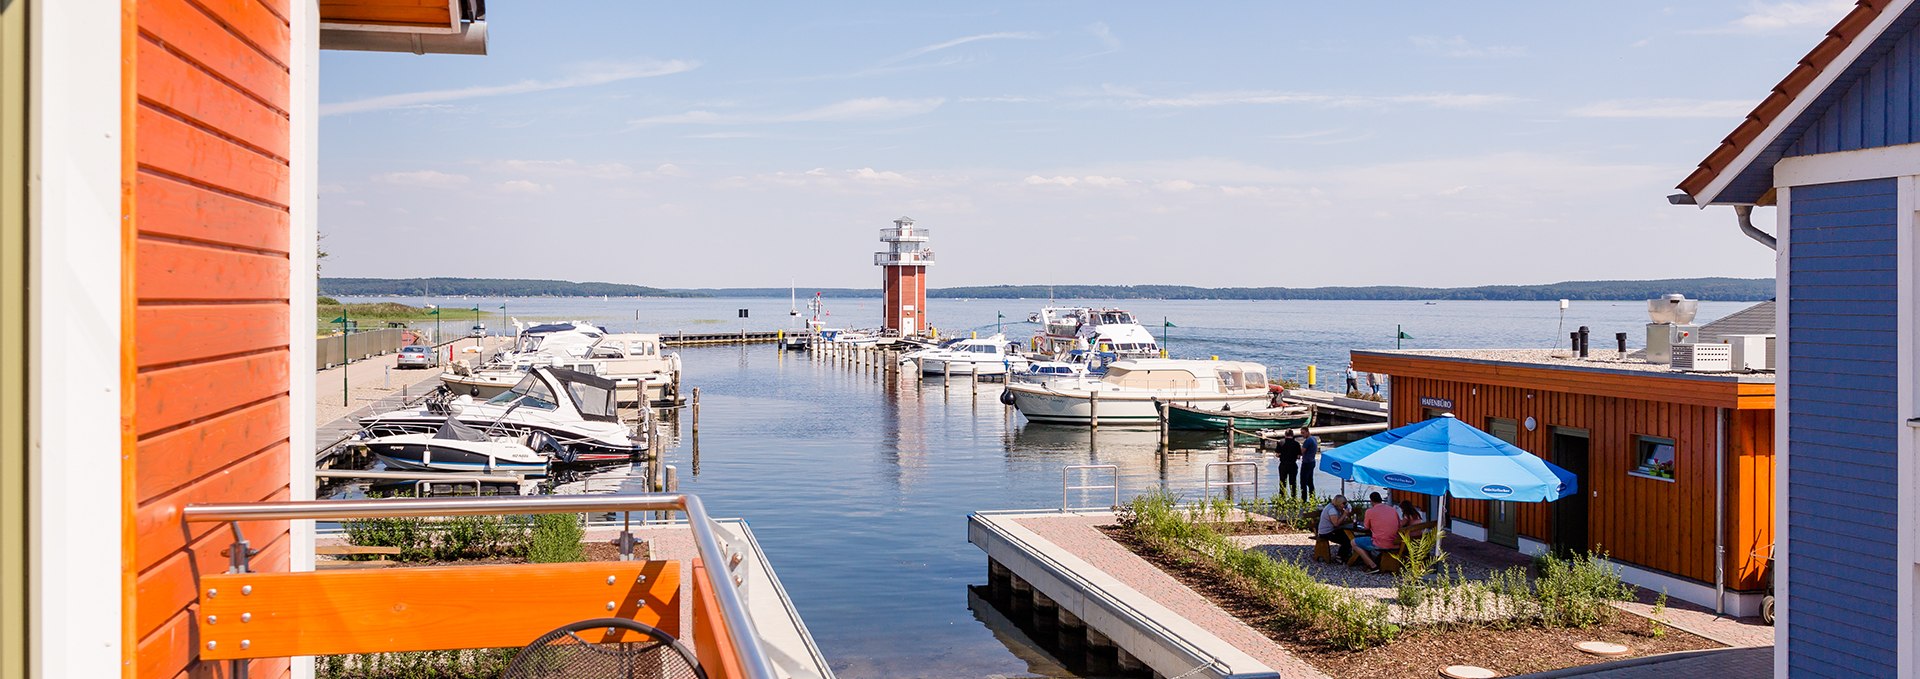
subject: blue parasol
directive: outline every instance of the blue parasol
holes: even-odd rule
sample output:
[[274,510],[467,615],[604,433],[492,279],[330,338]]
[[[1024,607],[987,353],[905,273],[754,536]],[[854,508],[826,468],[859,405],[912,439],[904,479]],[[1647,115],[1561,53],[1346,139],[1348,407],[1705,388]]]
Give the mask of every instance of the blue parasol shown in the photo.
[[1445,497],[1524,502],[1554,501],[1577,492],[1577,479],[1572,473],[1444,413],[1438,417],[1397,428],[1322,452],[1317,468],[1341,479],[1441,497],[1439,520],[1444,527]]

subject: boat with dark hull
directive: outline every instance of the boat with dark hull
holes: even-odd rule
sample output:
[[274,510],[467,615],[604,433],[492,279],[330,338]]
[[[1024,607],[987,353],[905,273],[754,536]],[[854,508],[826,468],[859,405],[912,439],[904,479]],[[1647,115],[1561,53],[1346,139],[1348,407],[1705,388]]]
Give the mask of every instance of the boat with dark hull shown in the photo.
[[450,416],[434,434],[404,434],[370,439],[356,443],[388,468],[405,471],[511,473],[542,478],[548,474],[550,464],[570,461],[570,456],[548,435],[535,431],[522,438],[491,436]]
[[615,404],[617,386],[612,380],[562,368],[538,367],[527,373],[515,386],[492,398],[483,401],[442,391],[418,406],[361,418],[363,440],[405,435],[437,433],[449,416],[492,437],[526,440],[535,431],[549,437],[577,464],[603,464],[625,462],[644,458],[647,447],[644,434],[620,421]]
[[1308,407],[1295,406],[1273,409],[1237,411],[1205,408],[1177,403],[1165,403],[1165,407],[1169,429],[1224,431],[1230,426],[1245,433],[1263,429],[1293,429],[1311,426],[1314,412]]

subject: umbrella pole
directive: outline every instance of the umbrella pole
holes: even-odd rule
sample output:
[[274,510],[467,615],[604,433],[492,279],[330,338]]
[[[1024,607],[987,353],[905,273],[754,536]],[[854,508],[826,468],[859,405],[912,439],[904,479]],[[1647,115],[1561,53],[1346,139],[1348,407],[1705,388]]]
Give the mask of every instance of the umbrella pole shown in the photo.
[[1444,492],[1438,499],[1438,506],[1436,528],[1440,537],[1434,541],[1433,556],[1439,558],[1441,551],[1441,544],[1446,533],[1446,518],[1447,496]]

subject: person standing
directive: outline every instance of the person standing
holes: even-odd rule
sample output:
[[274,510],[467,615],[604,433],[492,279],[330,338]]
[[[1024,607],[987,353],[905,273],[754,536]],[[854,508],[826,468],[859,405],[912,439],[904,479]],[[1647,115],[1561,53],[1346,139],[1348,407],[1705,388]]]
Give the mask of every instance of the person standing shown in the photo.
[[1278,445],[1277,453],[1279,461],[1278,468],[1282,490],[1289,494],[1298,494],[1298,489],[1300,469],[1299,464],[1302,454],[1302,446],[1292,430],[1288,430]]
[[1378,397],[1380,393],[1381,380],[1378,373],[1368,372],[1366,382],[1371,392],[1372,396]]
[[1315,476],[1317,472],[1316,460],[1320,447],[1319,439],[1311,433],[1310,428],[1302,427],[1301,432],[1304,437],[1302,443],[1301,464],[1302,470],[1299,476],[1300,497],[1312,498],[1315,492]]
[[1351,395],[1357,395],[1359,392],[1358,379],[1358,375],[1351,364],[1346,367],[1345,377],[1347,393]]

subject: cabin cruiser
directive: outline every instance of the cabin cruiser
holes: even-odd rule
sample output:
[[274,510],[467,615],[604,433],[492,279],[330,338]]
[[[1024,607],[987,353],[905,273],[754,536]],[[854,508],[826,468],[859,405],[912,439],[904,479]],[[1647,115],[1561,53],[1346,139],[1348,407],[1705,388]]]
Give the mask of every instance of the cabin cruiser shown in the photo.
[[412,434],[436,434],[449,415],[492,436],[525,437],[532,431],[547,434],[577,463],[590,464],[626,461],[643,457],[646,449],[644,437],[620,421],[616,409],[615,384],[610,380],[583,372],[551,367],[538,367],[528,371],[516,385],[489,399],[479,400],[467,395],[454,396],[444,393],[427,400],[420,407],[402,409],[361,418],[363,439]]
[[1053,380],[1040,383],[1011,382],[1006,388],[1014,406],[1033,422],[1091,424],[1096,416],[1099,424],[1156,424],[1159,418],[1159,403],[1175,403],[1214,410],[1258,410],[1270,407],[1265,365],[1250,362],[1165,359],[1120,359],[1109,366],[1105,375],[1097,379]]
[[515,385],[534,367],[556,367],[594,374],[600,373],[598,366],[586,358],[587,351],[607,334],[604,330],[580,321],[528,325],[516,319],[514,345],[485,363],[474,365],[470,362],[451,362],[441,376],[441,382],[456,394],[467,394],[480,399],[493,398]]
[[1159,356],[1159,348],[1151,333],[1139,323],[1131,312],[1115,308],[1069,307],[1047,306],[1030,316],[1029,320],[1040,325],[1032,340],[1033,351],[1058,359],[1076,350],[1113,354],[1121,358],[1151,358]]
[[871,332],[833,328],[817,328],[816,335],[822,343],[856,347],[871,347],[877,345],[880,338]]
[[416,433],[379,437],[358,442],[353,445],[364,449],[390,469],[417,471],[484,473],[514,473],[537,477],[547,476],[550,462],[571,462],[572,458],[551,436],[539,431],[532,431],[523,436],[492,436],[449,415],[434,434]]
[[655,404],[671,404],[677,401],[682,362],[677,354],[662,352],[662,339],[657,333],[622,333],[605,335],[587,349],[585,357],[594,363],[595,374],[615,382],[620,403],[643,402]]
[[1089,374],[1086,364],[1058,361],[1033,360],[1029,362],[1024,371],[1010,373],[1010,380],[1034,384],[1041,384],[1057,380],[1081,381],[1087,378]]
[[940,347],[914,352],[910,355],[924,374],[935,375],[945,374],[960,375],[996,376],[1024,370],[1030,360],[1011,351],[1004,334],[996,334],[986,338],[962,339]]

